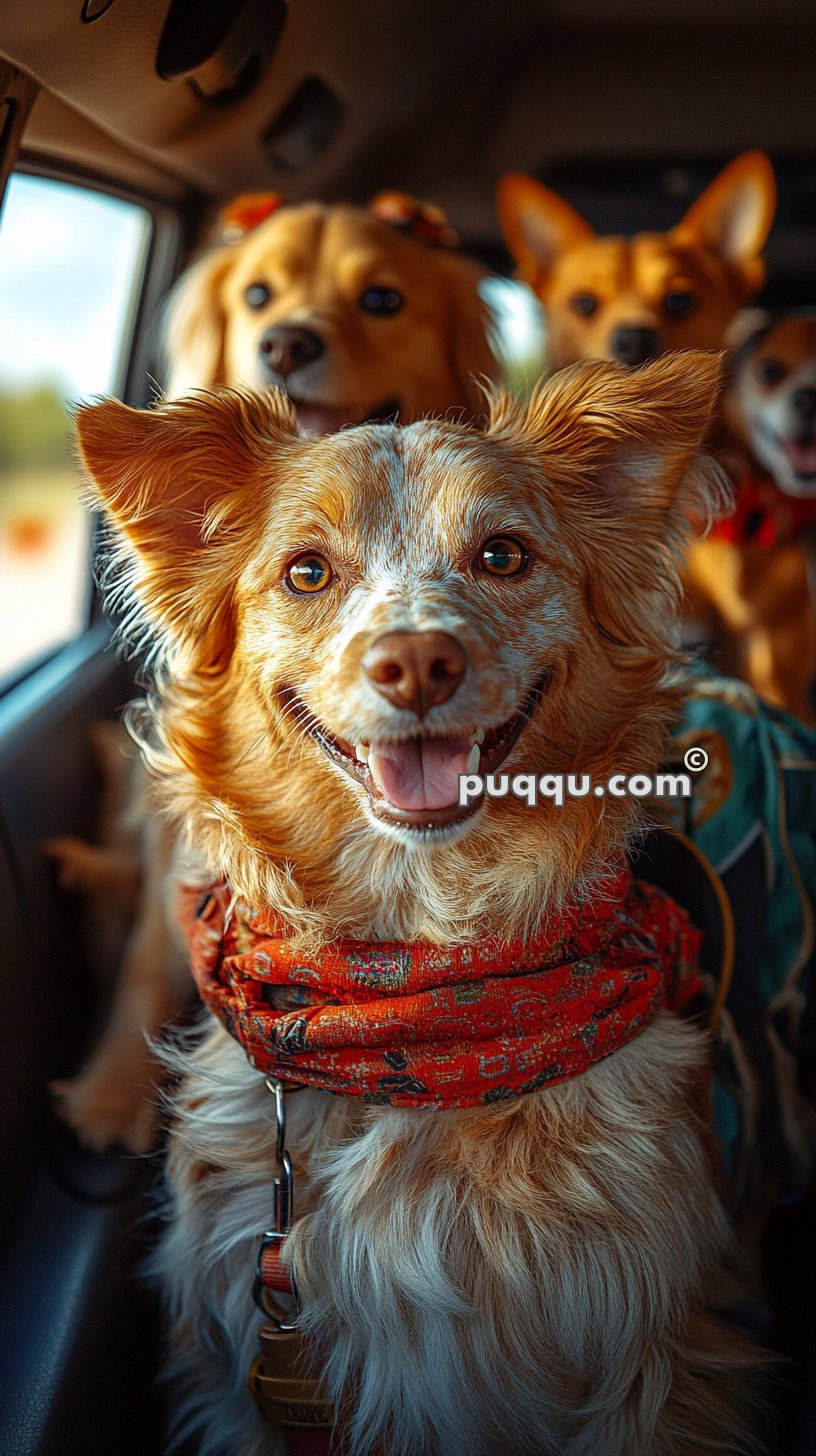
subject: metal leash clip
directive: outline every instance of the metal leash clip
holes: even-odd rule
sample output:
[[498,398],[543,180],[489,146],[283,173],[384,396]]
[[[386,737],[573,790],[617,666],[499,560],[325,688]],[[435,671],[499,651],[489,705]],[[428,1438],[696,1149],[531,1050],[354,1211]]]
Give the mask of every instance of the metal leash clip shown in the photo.
[[[258,1330],[259,1353],[252,1362],[247,1383],[262,1416],[282,1431],[288,1456],[331,1451],[336,1422],[334,1406],[325,1388],[322,1375],[296,1326],[297,1292],[292,1275],[282,1259],[282,1247],[294,1217],[294,1184],[291,1160],[286,1147],[286,1113],[284,1087],[290,1092],[301,1090],[301,1084],[287,1084],[268,1076],[265,1083],[275,1098],[276,1122],[276,1159],[280,1171],[274,1180],[273,1227],[264,1234],[259,1251],[253,1292],[256,1303],[269,1321]],[[275,1293],[282,1296],[287,1306],[286,1313],[274,1300]]]
[[[276,1130],[276,1161],[280,1171],[273,1181],[273,1227],[264,1233],[259,1249],[253,1291],[255,1303],[280,1331],[288,1332],[295,1328],[292,1314],[284,1312],[274,1301],[274,1292],[283,1295],[287,1303],[296,1304],[297,1294],[291,1274],[282,1259],[282,1247],[294,1218],[294,1181],[291,1159],[286,1146],[286,1114],[284,1082],[268,1075],[265,1080],[267,1088],[275,1096]],[[289,1090],[301,1090],[294,1083]]]

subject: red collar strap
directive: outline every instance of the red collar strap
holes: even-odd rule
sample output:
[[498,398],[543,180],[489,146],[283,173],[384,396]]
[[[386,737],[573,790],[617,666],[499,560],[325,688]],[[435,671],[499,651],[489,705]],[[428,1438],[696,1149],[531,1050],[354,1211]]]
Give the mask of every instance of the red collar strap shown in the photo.
[[732,515],[716,523],[710,532],[713,538],[744,546],[765,549],[796,539],[802,532],[816,528],[816,497],[802,498],[786,495],[771,479],[748,476],[735,482],[736,492],[736,505]]
[[188,941],[194,974],[204,1002],[242,1045],[251,1063],[265,1074],[375,1103],[406,1107],[461,1108],[504,1099],[577,1076],[642,1032],[662,1008],[681,1011],[702,988],[696,961],[700,937],[681,908],[663,892],[621,870],[590,899],[574,902],[550,918],[544,931],[526,945],[488,939],[473,945],[338,940],[312,956],[293,948],[280,921],[234,900],[228,887],[182,889],[180,916]]

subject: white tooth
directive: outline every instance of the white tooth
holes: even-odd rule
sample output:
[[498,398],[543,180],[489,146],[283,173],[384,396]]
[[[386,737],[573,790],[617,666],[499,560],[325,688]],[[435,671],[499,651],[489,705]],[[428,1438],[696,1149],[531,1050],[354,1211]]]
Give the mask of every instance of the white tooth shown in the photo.
[[384,796],[385,794],[385,788],[380,771],[378,756],[376,753],[368,759],[368,763],[369,771],[374,782]]
[[484,742],[485,734],[484,729],[480,727],[476,727],[472,732],[469,740],[472,745],[480,745]]
[[480,748],[478,743],[474,743],[471,748],[467,761],[467,766],[466,771],[470,774],[474,774],[478,772],[480,764],[480,756],[481,758]]
[[358,760],[363,763],[367,763],[369,755],[370,747],[368,743],[362,742],[355,745],[355,755]]

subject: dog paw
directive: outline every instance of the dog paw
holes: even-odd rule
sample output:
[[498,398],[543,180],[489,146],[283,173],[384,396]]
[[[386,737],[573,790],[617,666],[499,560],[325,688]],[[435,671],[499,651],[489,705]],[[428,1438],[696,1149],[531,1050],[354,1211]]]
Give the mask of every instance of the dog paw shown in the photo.
[[49,1086],[58,1114],[74,1131],[83,1144],[94,1151],[103,1152],[117,1145],[137,1154],[149,1152],[156,1143],[159,1126],[158,1110],[150,1092],[142,1086],[126,1085],[120,1071],[115,1076],[100,1074],[91,1068],[72,1079],[52,1082]]

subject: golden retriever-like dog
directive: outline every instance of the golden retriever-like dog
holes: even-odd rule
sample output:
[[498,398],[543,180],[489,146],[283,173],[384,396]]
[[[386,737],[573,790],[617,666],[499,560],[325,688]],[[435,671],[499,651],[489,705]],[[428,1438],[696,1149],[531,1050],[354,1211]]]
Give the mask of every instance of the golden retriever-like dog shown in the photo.
[[[452,232],[435,210],[404,197],[401,213],[407,232],[392,222],[391,194],[383,194],[369,209],[312,202],[275,206],[271,215],[232,242],[209,251],[190,268],[171,297],[165,323],[169,396],[176,397],[195,387],[236,386],[283,388],[292,401],[301,430],[322,435],[350,424],[399,418],[401,422],[458,409],[471,416],[482,412],[479,378],[494,378],[496,366],[488,339],[487,310],[477,290],[484,271],[446,243]],[[227,210],[227,231],[236,209]]]
[[[201,859],[198,931],[210,962],[221,944],[206,917],[217,896],[239,947],[237,980],[250,984],[250,926],[267,915],[277,928],[268,950],[289,965],[250,1006],[249,1025],[285,1006],[287,1078],[296,1082],[312,1028],[337,1011],[338,983],[317,1001],[307,988],[326,958],[351,942],[362,984],[383,941],[406,957],[535,944],[577,898],[592,915],[644,814],[640,799],[589,794],[531,809],[512,793],[459,805],[458,778],[467,771],[589,772],[600,786],[615,772],[655,772],[681,688],[673,674],[679,593],[673,557],[690,517],[719,507],[719,471],[698,454],[718,382],[716,358],[698,353],[665,357],[635,374],[608,362],[578,365],[540,386],[528,406],[497,395],[485,430],[437,420],[301,439],[293,409],[281,394],[188,398],[145,413],[108,401],[79,413],[82,459],[120,539],[121,587],[159,645],[161,683],[140,718],[163,800]],[[329,1095],[319,1080],[286,1100],[298,1196],[283,1255],[300,1295],[298,1325],[323,1370],[350,1456],[692,1456],[757,1449],[747,1382],[757,1356],[718,1312],[725,1303],[729,1230],[716,1192],[699,1092],[707,1063],[706,1034],[667,1009],[645,1018],[628,1042],[566,1081],[540,1061],[525,1062],[527,1081],[472,1100],[443,1097],[456,1068],[443,1041],[426,1061],[442,1092],[422,1102],[409,1003],[400,1000],[385,1019],[386,1042],[351,1048],[350,1081],[369,1057],[387,1073],[374,1093]],[[169,1168],[172,1216],[159,1257],[172,1317],[181,1432],[197,1432],[202,1454],[269,1456],[284,1450],[281,1432],[256,1411],[245,1382],[262,1319],[250,1292],[258,1244],[271,1219],[276,1132],[263,1070],[211,1019],[196,1046],[181,1050]],[[434,990],[461,1017],[481,991],[471,980],[460,997]],[[579,1027],[571,1050],[591,1045],[599,1025]],[[589,967],[580,960],[567,984],[577,994]]]
[[[483,381],[497,378],[497,364],[490,342],[490,317],[478,289],[485,270],[454,248],[455,234],[436,208],[390,192],[375,199],[370,209],[315,203],[290,204],[271,194],[239,199],[224,211],[224,229],[235,240],[209,250],[185,273],[170,298],[165,319],[168,395],[224,385],[277,386],[289,394],[302,433],[323,434],[363,421],[398,417],[404,423],[426,414],[477,416],[484,409]],[[101,1149],[117,1142],[134,1151],[146,1151],[155,1139],[157,1120],[152,1090],[161,1072],[145,1040],[182,1009],[190,996],[189,980],[164,903],[164,880],[174,850],[172,833],[148,812],[146,786],[136,783],[130,812],[132,853],[123,869],[116,833],[95,847],[66,836],[53,839],[46,848],[60,864],[63,883],[84,889],[96,903],[138,883],[137,899],[108,1025],[89,1062],[76,1077],[52,1084],[60,1113],[88,1144]],[[107,744],[104,771],[112,761],[118,769],[116,746]]]

